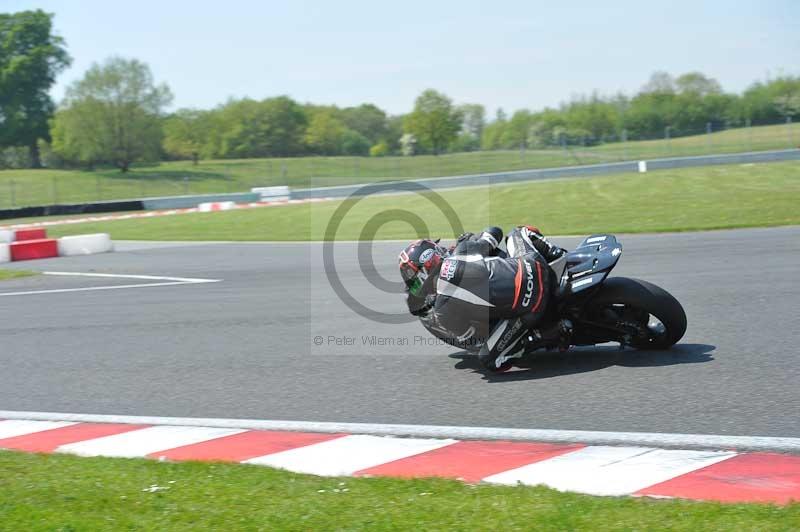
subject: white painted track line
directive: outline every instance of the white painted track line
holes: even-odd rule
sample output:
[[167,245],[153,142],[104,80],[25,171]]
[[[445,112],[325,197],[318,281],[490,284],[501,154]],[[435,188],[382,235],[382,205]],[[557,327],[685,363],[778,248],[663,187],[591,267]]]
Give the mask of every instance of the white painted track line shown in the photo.
[[716,451],[665,450],[639,447],[620,447],[592,446],[540,462],[534,463],[485,478],[485,482],[513,485],[520,483],[528,485],[543,485],[563,491],[571,491],[599,495],[626,495],[670,479],[733,457],[737,453]]
[[244,429],[229,429],[202,427],[170,426],[153,426],[134,431],[63,445],[56,451],[84,456],[130,457],[140,457],[178,447],[197,443],[244,432]]
[[425,438],[450,438],[464,440],[496,440],[531,441],[555,443],[579,443],[593,445],[616,445],[678,448],[755,450],[800,453],[800,438],[746,436],[590,431],[450,426],[394,424],[349,423],[273,420],[138,416],[23,411],[0,411],[0,419],[34,420],[157,425],[169,425],[305,432],[363,434]]
[[442,440],[382,437],[359,435],[352,435],[328,441],[247,460],[246,463],[272,466],[295,472],[327,476],[346,476],[358,471],[453,444],[456,440]]
[[78,288],[45,290],[18,292],[12,292],[0,293],[0,297],[21,296],[64,293],[79,292],[102,291],[139,288],[146,288],[183,285],[192,284],[198,284],[196,283],[174,282],[168,282],[166,283],[155,283],[128,285],[103,286]]
[[34,433],[68,426],[76,424],[76,422],[58,421],[35,421],[13,420],[0,421],[0,439],[15,437]]
[[217,279],[206,279],[171,277],[144,275],[134,275],[69,272],[46,272],[42,275],[98,278],[111,279],[127,279],[151,281],[162,281],[160,282],[118,285],[83,287],[59,289],[49,289],[0,293],[0,297],[36,295],[113,290],[173,286],[189,284],[201,284],[222,282]]
[[188,283],[206,283],[219,282],[219,280],[212,279],[190,278],[144,275],[118,274],[97,273],[67,272],[44,271],[43,274],[53,276],[65,276],[88,277],[103,278],[124,279],[145,280],[168,281]]

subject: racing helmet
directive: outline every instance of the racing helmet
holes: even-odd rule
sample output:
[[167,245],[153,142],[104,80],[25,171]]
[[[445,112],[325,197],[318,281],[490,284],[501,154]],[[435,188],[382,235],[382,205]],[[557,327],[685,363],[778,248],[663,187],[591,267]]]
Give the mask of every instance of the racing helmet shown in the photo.
[[399,266],[401,275],[410,294],[417,297],[425,297],[425,286],[430,287],[432,282],[426,283],[427,279],[435,279],[443,259],[447,254],[447,250],[435,241],[421,239],[411,243],[399,254]]

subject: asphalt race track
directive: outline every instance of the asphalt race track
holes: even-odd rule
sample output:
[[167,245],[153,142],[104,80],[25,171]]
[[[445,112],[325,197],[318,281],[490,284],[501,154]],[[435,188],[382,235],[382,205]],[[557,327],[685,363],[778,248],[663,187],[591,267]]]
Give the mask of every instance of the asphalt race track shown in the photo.
[[[156,281],[108,278],[40,276],[0,283],[0,409],[85,413],[517,427],[528,428],[722,434],[800,437],[800,364],[798,346],[800,286],[800,227],[619,237],[626,249],[614,274],[643,278],[667,288],[686,306],[690,328],[680,345],[668,352],[641,352],[605,347],[544,356],[527,369],[490,377],[477,371],[477,361],[454,348],[430,343],[419,323],[381,324],[360,316],[339,301],[326,278],[319,244],[122,244],[114,254],[20,263],[11,267],[51,271],[202,278],[221,282],[51,293],[47,290],[152,283]],[[359,302],[381,312],[401,314],[405,307],[401,295],[388,295],[370,285],[359,270],[355,244],[337,243],[335,265],[345,287]],[[379,243],[371,250],[378,272],[395,281],[398,243]],[[555,241],[569,248],[580,239],[564,238]],[[2,296],[32,290],[46,293]]]

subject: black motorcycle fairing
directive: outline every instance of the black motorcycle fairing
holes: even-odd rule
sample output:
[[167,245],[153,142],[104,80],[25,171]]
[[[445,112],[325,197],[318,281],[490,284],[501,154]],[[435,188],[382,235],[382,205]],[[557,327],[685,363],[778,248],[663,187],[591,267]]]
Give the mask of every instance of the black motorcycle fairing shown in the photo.
[[585,291],[602,283],[617,263],[622,253],[622,246],[612,234],[597,234],[588,237],[573,251],[566,253],[566,267],[561,279],[559,294],[559,300],[568,300],[574,295]]

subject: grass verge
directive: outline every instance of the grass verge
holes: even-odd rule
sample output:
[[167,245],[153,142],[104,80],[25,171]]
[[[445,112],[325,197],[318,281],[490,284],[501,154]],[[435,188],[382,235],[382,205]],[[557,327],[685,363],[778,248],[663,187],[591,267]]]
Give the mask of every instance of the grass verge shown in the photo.
[[[781,162],[756,165],[732,165],[657,171],[644,174],[623,174],[586,179],[544,181],[524,184],[442,191],[441,195],[458,215],[464,228],[474,230],[490,224],[506,227],[533,222],[548,234],[588,234],[594,232],[647,232],[682,231],[800,224],[800,162]],[[341,202],[330,202],[212,213],[58,226],[49,230],[54,236],[109,231],[114,239],[153,240],[225,240],[256,241],[321,240],[326,238],[326,229]],[[457,236],[445,216],[426,199],[415,195],[399,195],[363,199],[343,218],[335,239],[344,240],[368,239],[371,235],[363,230],[368,219],[381,226],[373,238],[382,239],[413,237],[416,232],[406,223],[394,221],[397,210],[409,211],[425,221],[427,234],[445,237]]]
[[367,158],[361,157],[306,157],[274,159],[213,160],[203,161],[197,166],[185,161],[166,162],[154,165],[138,165],[125,175],[114,169],[83,170],[0,170],[0,209],[16,206],[73,203],[170,195],[215,193],[245,191],[255,186],[286,184],[296,187],[327,186],[368,182],[379,180],[446,176],[645,159],[790,148],[797,147],[800,136],[800,124],[787,124],[735,129],[707,134],[668,139],[605,144],[588,148],[489,151],[428,156]]
[[36,272],[21,270],[10,270],[0,269],[0,281],[21,278],[36,275]]
[[728,505],[671,500],[595,497],[558,492],[541,487],[466,485],[456,481],[433,479],[407,480],[380,478],[324,478],[297,474],[255,466],[215,463],[162,463],[141,459],[112,459],[0,452],[0,528],[7,530],[361,530],[626,530],[796,530],[800,523],[800,503],[784,507],[761,505]]

